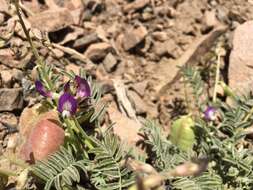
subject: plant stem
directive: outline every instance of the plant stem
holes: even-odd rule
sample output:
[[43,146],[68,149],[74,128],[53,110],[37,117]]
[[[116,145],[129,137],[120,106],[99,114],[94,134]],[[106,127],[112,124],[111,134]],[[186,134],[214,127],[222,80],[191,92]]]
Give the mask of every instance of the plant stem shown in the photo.
[[184,92],[185,100],[187,108],[188,113],[190,113],[192,111],[191,108],[190,102],[188,97],[187,88],[187,82],[185,76],[183,75],[184,88]]
[[251,109],[248,113],[243,120],[243,122],[247,122],[253,114],[253,108],[251,108]]
[[[67,118],[65,118],[64,121],[66,123],[68,128],[71,128],[68,130],[74,130],[77,134],[80,133],[81,133],[82,137],[84,138],[84,142],[85,144],[90,150],[94,148],[94,147],[91,141],[93,141],[90,138],[81,127],[76,118],[71,119]],[[73,135],[73,134],[74,133],[70,134]]]
[[10,170],[2,169],[0,167],[0,176],[16,176],[16,172],[15,174],[14,172]]
[[48,86],[49,90],[53,90],[53,86],[51,81],[50,80],[45,68],[45,65],[36,48],[35,47],[33,42],[26,27],[22,17],[20,8],[19,4],[19,0],[14,0],[14,4],[16,9],[19,20],[23,30],[30,45],[32,51],[35,57],[38,62],[38,67],[39,65],[38,71],[41,72],[42,75],[45,79],[46,84],[47,82],[47,88]]
[[217,93],[219,80],[220,72],[221,57],[221,55],[218,51],[217,60],[216,71],[215,82],[213,96],[213,103],[215,103],[217,99]]
[[90,150],[93,149],[94,149],[94,147],[92,143],[92,139],[87,135],[80,125],[76,118],[74,118],[75,125],[78,129],[78,130],[82,135],[85,139],[84,141],[86,145],[87,145]]

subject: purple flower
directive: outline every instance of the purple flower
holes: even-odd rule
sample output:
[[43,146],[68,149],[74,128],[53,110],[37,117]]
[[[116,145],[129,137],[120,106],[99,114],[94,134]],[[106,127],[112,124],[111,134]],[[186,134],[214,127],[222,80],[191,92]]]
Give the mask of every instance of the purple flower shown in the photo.
[[51,92],[46,90],[41,81],[37,80],[35,82],[35,88],[42,96],[47,97],[52,97],[52,93]]
[[58,106],[58,111],[63,114],[61,115],[64,117],[68,117],[75,114],[77,110],[77,104],[78,104],[76,99],[70,94],[68,92],[64,92],[60,97],[59,99]]
[[79,98],[86,98],[91,96],[91,90],[89,85],[87,81],[86,79],[85,81],[85,79],[78,76],[76,76],[75,79],[76,85],[77,83],[77,88],[76,97]]
[[208,106],[206,110],[204,112],[204,116],[206,120],[213,121],[216,119],[216,109],[210,106]]

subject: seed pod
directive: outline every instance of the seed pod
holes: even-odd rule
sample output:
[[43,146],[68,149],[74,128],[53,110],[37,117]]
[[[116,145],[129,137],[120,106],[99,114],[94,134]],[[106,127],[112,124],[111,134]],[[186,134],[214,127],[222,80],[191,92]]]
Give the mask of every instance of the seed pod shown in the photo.
[[178,119],[175,121],[174,122],[171,128],[171,134],[170,139],[172,143],[176,145],[182,150],[186,151],[192,148],[193,145],[195,140],[195,136],[192,128],[194,125],[194,121],[188,116],[182,116],[182,117]]
[[31,163],[34,163],[34,161],[39,160],[45,159],[51,154],[57,151],[64,142],[64,131],[56,120],[42,119],[42,120],[38,122],[29,135],[27,140],[26,142],[21,149],[21,157],[25,160]]

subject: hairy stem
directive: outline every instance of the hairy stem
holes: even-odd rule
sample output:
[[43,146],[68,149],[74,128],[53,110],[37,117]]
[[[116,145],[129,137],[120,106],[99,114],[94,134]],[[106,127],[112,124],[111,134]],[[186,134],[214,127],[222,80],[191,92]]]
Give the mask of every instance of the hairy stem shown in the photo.
[[23,30],[30,45],[32,51],[38,63],[38,71],[41,73],[45,80],[46,84],[49,89],[49,90],[53,90],[53,86],[51,81],[50,80],[45,68],[45,65],[36,48],[35,47],[33,42],[29,34],[29,32],[26,27],[22,17],[19,2],[19,0],[14,0],[14,4],[16,9],[19,20]]

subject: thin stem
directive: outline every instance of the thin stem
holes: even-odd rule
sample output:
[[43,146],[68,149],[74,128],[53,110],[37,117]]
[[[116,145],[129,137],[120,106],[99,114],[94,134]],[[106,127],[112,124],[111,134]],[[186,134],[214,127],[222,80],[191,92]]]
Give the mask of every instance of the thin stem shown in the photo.
[[[77,134],[81,134],[84,140],[84,143],[90,150],[94,148],[93,143],[92,145],[92,140],[90,138],[81,127],[78,122],[76,118],[71,119],[67,118],[64,119],[64,120],[67,125],[68,128],[71,128],[68,130],[72,130],[76,132]],[[73,134],[74,133],[70,134],[73,135]]]
[[93,142],[91,138],[87,135],[80,125],[76,118],[74,118],[75,125],[78,129],[79,131],[85,139],[84,141],[87,146],[88,146],[90,150],[93,149],[94,149],[94,147],[92,143]]
[[19,0],[15,0],[14,3],[17,13],[17,14],[19,18],[19,20],[23,30],[30,45],[33,53],[37,60],[40,65],[43,65],[43,61],[39,55],[37,49],[35,48],[31,38],[30,37],[29,33],[22,18],[21,13],[20,7],[19,4]]
[[215,82],[213,96],[213,102],[215,103],[217,99],[217,93],[219,80],[220,72],[221,57],[221,55],[218,51],[217,59],[216,72]]
[[45,81],[49,90],[53,90],[53,85],[48,76],[45,67],[45,65],[36,48],[35,47],[33,42],[29,34],[29,32],[26,27],[22,17],[19,2],[19,0],[15,0],[14,3],[17,13],[20,23],[28,41],[30,45],[32,51],[35,57],[38,62],[38,70],[42,75],[45,79]]

